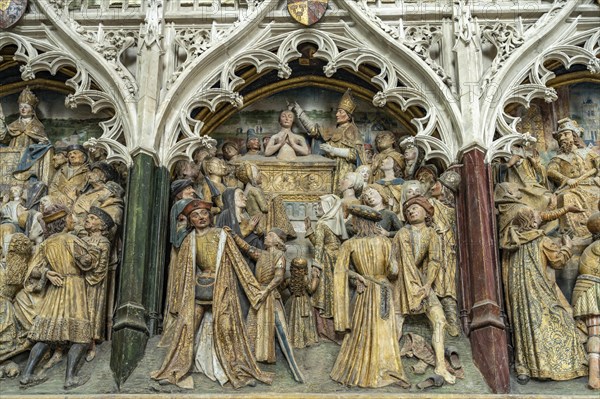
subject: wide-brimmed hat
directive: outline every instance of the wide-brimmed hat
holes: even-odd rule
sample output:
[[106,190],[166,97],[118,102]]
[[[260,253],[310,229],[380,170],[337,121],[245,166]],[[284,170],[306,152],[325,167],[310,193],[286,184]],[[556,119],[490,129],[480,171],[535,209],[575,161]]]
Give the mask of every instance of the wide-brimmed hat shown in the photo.
[[434,214],[434,208],[426,197],[420,196],[415,196],[406,201],[403,206],[403,214],[407,215],[406,214],[409,207],[415,204],[417,204],[423,208],[431,218]]

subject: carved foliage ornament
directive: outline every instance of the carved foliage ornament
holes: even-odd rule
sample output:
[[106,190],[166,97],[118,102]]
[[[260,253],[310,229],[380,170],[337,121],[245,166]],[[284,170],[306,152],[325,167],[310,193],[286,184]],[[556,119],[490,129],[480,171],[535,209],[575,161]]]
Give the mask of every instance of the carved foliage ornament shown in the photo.
[[124,133],[122,118],[116,105],[116,100],[109,95],[110,91],[105,92],[92,89],[92,85],[97,86],[98,82],[94,81],[84,66],[80,62],[63,50],[47,43],[6,32],[0,32],[0,50],[6,46],[13,45],[17,47],[14,56],[14,60],[23,64],[20,69],[21,77],[25,81],[35,79],[37,72],[46,71],[54,75],[63,67],[68,66],[76,69],[76,75],[64,83],[75,92],[65,97],[65,107],[73,109],[82,104],[90,106],[92,114],[107,109],[115,110],[114,116],[107,121],[99,122],[103,132],[102,138],[97,140],[107,152],[109,161],[118,160],[123,162],[127,165],[131,165],[131,159],[125,146],[118,142],[118,138]]
[[106,31],[103,25],[99,23],[97,32],[84,27],[71,17],[71,15],[68,11],[69,1],[59,0],[37,0],[41,9],[55,25],[62,26],[71,36],[79,36],[86,42],[99,54],[108,61],[116,76],[121,81],[125,92],[124,97],[130,98],[138,92],[138,86],[136,80],[126,67],[122,63],[120,57],[126,50],[137,43],[137,34],[133,32],[126,32],[123,30],[116,30]]
[[502,137],[492,143],[485,160],[490,162],[495,158],[504,155],[510,148],[514,140],[525,140],[526,136],[517,130],[517,126],[522,118],[512,116],[504,112],[508,105],[516,103],[528,108],[533,99],[540,98],[548,102],[552,102],[558,99],[555,89],[547,86],[548,82],[556,76],[553,72],[547,69],[544,65],[549,60],[559,61],[566,70],[575,64],[586,65],[591,74],[600,74],[600,30],[592,30],[576,34],[576,24],[572,24],[557,42],[537,57],[524,73],[520,74],[516,81],[521,83],[516,85],[502,96],[497,112],[496,127]]
[[[236,90],[245,82],[235,72],[241,66],[253,65],[258,72],[271,69],[277,70],[280,78],[285,79],[291,76],[290,61],[301,56],[297,49],[300,44],[308,42],[314,44],[319,50],[312,56],[325,60],[324,72],[326,76],[332,76],[340,67],[356,70],[363,64],[376,65],[381,72],[370,80],[381,89],[373,98],[373,105],[383,108],[389,100],[398,103],[405,111],[408,107],[417,106],[427,111],[422,118],[415,118],[411,121],[417,128],[418,143],[426,148],[430,157],[436,157],[448,164],[452,163],[455,152],[451,147],[455,141],[451,139],[451,133],[438,124],[436,108],[430,103],[424,91],[409,86],[417,86],[404,71],[399,70],[387,59],[380,57],[376,52],[363,48],[357,43],[345,38],[323,33],[317,30],[305,29],[265,40],[263,44],[258,43],[257,48],[243,52],[230,60],[219,74],[208,78],[198,87],[197,94],[192,97],[183,108],[177,125],[165,130],[178,133],[165,138],[167,142],[162,145],[163,148],[170,148],[177,144],[176,139],[181,131],[186,138],[200,137],[204,122],[191,118],[191,111],[199,107],[206,107],[213,111],[221,102],[227,102],[240,109],[243,105],[243,99]],[[435,131],[439,131],[443,141],[431,136]],[[277,48],[277,54],[267,50]],[[338,45],[347,49],[340,52]],[[175,153],[169,150],[170,156]],[[405,87],[398,82],[402,81]]]

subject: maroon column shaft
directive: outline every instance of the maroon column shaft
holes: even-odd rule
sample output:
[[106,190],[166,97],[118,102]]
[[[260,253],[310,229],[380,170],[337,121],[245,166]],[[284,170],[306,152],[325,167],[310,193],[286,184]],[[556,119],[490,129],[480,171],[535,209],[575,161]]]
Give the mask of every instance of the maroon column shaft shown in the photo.
[[459,258],[461,302],[461,317],[471,342],[474,361],[494,393],[508,393],[510,388],[509,373],[509,362],[506,331],[502,315],[502,298],[500,266],[498,261],[497,242],[495,231],[495,213],[489,167],[484,163],[484,153],[475,147],[462,155],[462,180],[457,200]]

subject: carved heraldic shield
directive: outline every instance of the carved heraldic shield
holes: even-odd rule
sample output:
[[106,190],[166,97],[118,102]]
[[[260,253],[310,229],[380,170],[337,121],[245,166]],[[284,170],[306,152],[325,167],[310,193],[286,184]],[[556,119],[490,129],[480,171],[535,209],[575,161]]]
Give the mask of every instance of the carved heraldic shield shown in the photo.
[[27,0],[0,0],[0,29],[6,29],[12,26],[18,22],[25,12],[27,5]]
[[303,25],[310,26],[316,23],[324,16],[328,5],[328,0],[287,0],[287,6],[290,16],[295,20]]

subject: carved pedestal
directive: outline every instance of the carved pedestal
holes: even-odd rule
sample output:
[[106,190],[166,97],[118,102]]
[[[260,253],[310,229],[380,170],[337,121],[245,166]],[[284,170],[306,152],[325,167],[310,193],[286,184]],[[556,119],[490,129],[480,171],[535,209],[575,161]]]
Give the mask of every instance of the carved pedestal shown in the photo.
[[313,202],[318,201],[321,195],[334,193],[333,180],[335,161],[318,155],[308,155],[310,156],[298,157],[294,162],[280,161],[273,157],[253,156],[246,156],[241,158],[242,161],[246,160],[255,163],[260,169],[262,173],[262,188],[267,195],[280,195],[284,201],[293,202]]

